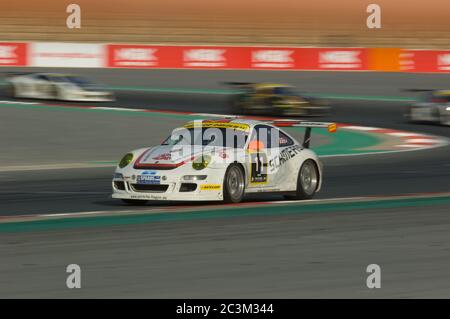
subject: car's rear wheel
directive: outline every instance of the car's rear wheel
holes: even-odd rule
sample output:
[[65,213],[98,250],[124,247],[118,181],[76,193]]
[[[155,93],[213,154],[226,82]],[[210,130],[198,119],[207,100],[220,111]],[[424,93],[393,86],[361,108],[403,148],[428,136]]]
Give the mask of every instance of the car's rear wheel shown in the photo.
[[244,174],[243,170],[240,165],[236,164],[231,164],[227,169],[225,175],[223,187],[224,191],[224,201],[227,203],[237,203],[241,202],[244,196],[245,190],[245,181]]
[[313,198],[317,190],[319,183],[319,178],[320,178],[318,169],[316,163],[312,160],[306,160],[302,165],[299,171],[297,181],[297,187],[295,195],[288,195],[284,197],[287,199],[295,199],[300,200]]
[[60,89],[55,85],[53,85],[50,90],[50,95],[54,98],[52,99],[59,100],[64,100],[63,94],[62,93]]
[[141,200],[127,199],[123,199],[121,200],[127,204],[135,206],[142,206],[144,205],[149,201],[145,200]]

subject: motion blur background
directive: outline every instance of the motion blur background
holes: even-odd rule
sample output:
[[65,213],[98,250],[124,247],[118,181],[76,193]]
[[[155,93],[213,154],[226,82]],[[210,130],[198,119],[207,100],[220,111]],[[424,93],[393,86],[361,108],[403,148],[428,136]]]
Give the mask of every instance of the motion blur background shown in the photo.
[[[59,41],[155,43],[226,44],[240,44],[314,46],[348,46],[422,48],[450,48],[449,24],[450,0],[348,0],[344,1],[324,0],[309,1],[297,0],[225,0],[131,0],[127,1],[113,0],[79,0],[75,1],[47,0],[34,1],[24,0],[0,0],[0,41]],[[69,30],[66,26],[66,7],[73,2],[82,7],[82,28]],[[368,15],[365,8],[372,3],[380,4],[382,11],[382,29],[367,29],[366,22]]]

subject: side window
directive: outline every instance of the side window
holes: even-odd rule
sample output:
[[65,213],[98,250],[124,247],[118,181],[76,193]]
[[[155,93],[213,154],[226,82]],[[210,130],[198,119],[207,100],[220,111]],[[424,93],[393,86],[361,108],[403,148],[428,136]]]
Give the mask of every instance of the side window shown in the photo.
[[263,143],[266,149],[267,148],[278,147],[278,140],[280,131],[277,129],[273,127],[266,125],[257,125],[254,130],[252,134],[251,140],[255,140],[257,139]]
[[35,77],[39,80],[42,80],[48,82],[51,80],[45,75],[38,75]]
[[279,131],[279,147],[283,147],[290,146],[294,144],[294,141],[289,137],[285,134],[283,132]]
[[268,87],[270,88],[263,88],[258,90],[258,93],[264,95],[271,95],[273,92],[272,88]]

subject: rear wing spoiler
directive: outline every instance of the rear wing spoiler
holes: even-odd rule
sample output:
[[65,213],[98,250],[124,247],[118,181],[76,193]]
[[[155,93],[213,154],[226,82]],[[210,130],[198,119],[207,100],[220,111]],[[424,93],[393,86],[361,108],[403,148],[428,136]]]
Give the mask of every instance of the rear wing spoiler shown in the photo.
[[[282,119],[278,119],[280,120],[262,121],[264,123],[270,124],[277,127],[306,127],[304,138],[302,145],[305,148],[309,148],[310,144],[311,136],[311,132],[312,128],[327,128],[328,132],[333,133],[337,132],[337,124],[332,122],[313,122],[309,121]],[[245,118],[242,116],[236,115],[218,114],[198,113],[197,116],[199,116],[211,119],[234,119]]]
[[247,86],[255,84],[256,83],[250,82],[222,82],[222,84],[232,86]]
[[6,77],[19,76],[26,75],[36,74],[32,72],[0,72],[0,75],[4,75],[2,76]]
[[414,93],[421,92],[428,92],[437,91],[434,89],[420,89],[415,88],[411,89],[404,89],[400,91],[406,92],[410,92]]
[[309,148],[311,139],[311,132],[312,128],[327,128],[328,132],[333,133],[337,131],[337,124],[330,122],[315,122],[296,120],[273,120],[275,121],[265,122],[275,126],[280,127],[306,127],[303,143],[302,144],[304,148]]

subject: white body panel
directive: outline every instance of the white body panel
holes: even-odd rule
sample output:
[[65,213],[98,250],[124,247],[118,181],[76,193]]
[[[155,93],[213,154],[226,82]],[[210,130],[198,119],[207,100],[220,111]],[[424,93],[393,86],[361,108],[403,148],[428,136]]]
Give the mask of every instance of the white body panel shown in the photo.
[[110,92],[100,90],[96,91],[86,90],[79,86],[73,83],[59,82],[55,82],[41,78],[41,76],[45,76],[45,74],[26,74],[24,75],[20,75],[14,76],[8,79],[9,84],[13,86],[14,90],[14,97],[21,98],[44,99],[53,99],[65,101],[76,101],[99,102],[115,101],[114,95]]
[[[254,173],[258,170],[252,152],[247,150],[248,142],[243,149],[204,146],[195,146],[192,151],[187,151],[181,146],[162,145],[151,148],[140,149],[132,151],[133,159],[131,163],[123,168],[117,167],[113,180],[113,198],[140,200],[160,200],[201,201],[224,200],[224,178],[228,167],[232,163],[238,163],[244,168],[245,176],[245,193],[278,192],[287,193],[296,191],[298,174],[301,166],[308,159],[313,160],[317,165],[319,176],[317,191],[321,189],[322,177],[322,165],[317,156],[312,150],[304,148],[285,132],[281,131],[293,140],[294,144],[285,147],[261,150],[265,155],[260,157],[267,158],[265,170],[261,171],[268,174]],[[210,164],[202,170],[195,170],[192,166],[192,159],[202,154],[210,155],[212,159]],[[149,190],[136,189],[145,177],[144,184],[149,182],[157,187],[167,187],[167,190]],[[182,192],[180,188],[182,183],[194,183],[198,185],[194,191]],[[206,176],[204,180],[192,181],[183,180],[184,175]],[[172,169],[165,169],[164,165],[170,165]],[[119,190],[117,182],[124,187]],[[177,156],[180,152],[183,156]],[[232,158],[231,163],[227,159]]]

